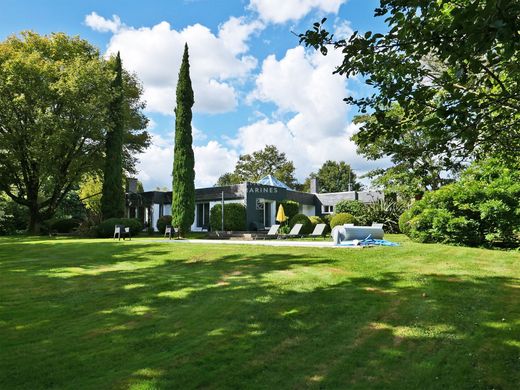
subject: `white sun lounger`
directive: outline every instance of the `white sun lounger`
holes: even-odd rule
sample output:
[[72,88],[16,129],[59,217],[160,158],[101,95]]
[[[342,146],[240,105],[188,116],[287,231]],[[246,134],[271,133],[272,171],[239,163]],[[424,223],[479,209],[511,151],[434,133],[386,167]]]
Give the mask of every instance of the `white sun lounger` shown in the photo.
[[253,236],[253,239],[273,239],[278,237],[278,230],[280,227],[280,225],[277,224],[273,225],[272,225],[266,235],[259,235]]
[[314,229],[314,231],[308,236],[314,238],[323,236],[326,226],[326,224],[317,224]]
[[291,230],[288,234],[279,236],[281,238],[292,238],[301,237],[301,236],[300,232],[303,226],[303,224],[295,224]]

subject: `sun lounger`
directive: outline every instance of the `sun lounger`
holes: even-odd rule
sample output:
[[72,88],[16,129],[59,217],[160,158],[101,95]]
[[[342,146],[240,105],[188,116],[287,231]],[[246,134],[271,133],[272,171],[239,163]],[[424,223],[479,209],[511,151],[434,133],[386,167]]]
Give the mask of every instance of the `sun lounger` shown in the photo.
[[313,239],[317,237],[322,237],[326,227],[326,224],[317,224],[314,229],[314,231],[308,236],[310,237],[314,238]]
[[276,224],[274,225],[272,225],[267,233],[268,234],[261,234],[253,236],[253,239],[274,239],[278,237],[278,230],[280,227],[280,225]]
[[279,238],[295,238],[300,237],[302,236],[300,232],[303,226],[303,224],[295,224],[289,233],[285,235],[280,235]]

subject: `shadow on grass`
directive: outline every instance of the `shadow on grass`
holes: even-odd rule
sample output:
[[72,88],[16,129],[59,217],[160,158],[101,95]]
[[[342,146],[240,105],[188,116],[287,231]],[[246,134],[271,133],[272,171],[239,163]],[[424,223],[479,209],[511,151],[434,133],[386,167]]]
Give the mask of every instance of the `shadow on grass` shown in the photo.
[[78,242],[58,246],[16,243],[12,248],[22,255],[0,253],[1,291],[0,314],[0,356],[1,388],[116,388],[120,387],[165,388],[313,388],[512,388],[519,382],[520,280],[512,277],[479,277],[456,274],[411,274],[400,272],[378,272],[368,266],[365,272],[353,271],[355,265],[328,257],[329,252],[285,249],[202,246],[160,246],[135,243],[120,245],[107,242]]

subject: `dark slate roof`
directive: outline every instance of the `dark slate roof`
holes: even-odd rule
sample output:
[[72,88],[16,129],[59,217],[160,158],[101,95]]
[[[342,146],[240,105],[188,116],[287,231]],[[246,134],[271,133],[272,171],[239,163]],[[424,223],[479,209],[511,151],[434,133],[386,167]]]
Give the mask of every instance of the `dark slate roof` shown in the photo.
[[195,189],[196,201],[203,201],[220,200],[222,196],[222,192],[224,192],[224,196],[226,200],[233,199],[243,199],[245,196],[246,187],[245,183],[236,185],[213,187]]
[[312,205],[316,203],[315,200],[315,194],[289,190],[288,192],[287,190],[287,200],[289,200],[297,202],[303,204]]

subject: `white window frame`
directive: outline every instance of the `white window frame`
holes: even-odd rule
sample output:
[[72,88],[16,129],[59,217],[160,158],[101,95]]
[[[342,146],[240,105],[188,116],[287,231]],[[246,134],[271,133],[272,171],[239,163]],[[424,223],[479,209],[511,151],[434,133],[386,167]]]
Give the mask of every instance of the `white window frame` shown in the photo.
[[334,206],[332,205],[322,205],[322,213],[325,214],[332,214],[334,211]]

